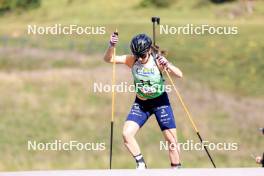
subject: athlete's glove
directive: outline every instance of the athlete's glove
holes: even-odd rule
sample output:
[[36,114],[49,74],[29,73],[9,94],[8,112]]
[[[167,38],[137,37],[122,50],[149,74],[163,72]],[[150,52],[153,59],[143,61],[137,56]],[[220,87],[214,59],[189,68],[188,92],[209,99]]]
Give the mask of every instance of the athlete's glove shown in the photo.
[[263,158],[261,156],[257,156],[256,158],[256,162],[257,164],[261,164],[263,162]]
[[164,56],[159,55],[157,59],[159,64],[166,68],[167,67],[168,67],[169,62],[168,61]]
[[111,46],[115,46],[118,42],[118,34],[115,32],[111,35],[110,40],[110,44]]

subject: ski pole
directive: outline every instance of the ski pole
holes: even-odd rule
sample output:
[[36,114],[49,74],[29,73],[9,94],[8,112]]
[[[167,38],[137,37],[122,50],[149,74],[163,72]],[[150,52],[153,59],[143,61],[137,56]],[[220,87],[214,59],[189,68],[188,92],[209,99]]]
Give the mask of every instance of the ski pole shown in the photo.
[[152,17],[151,20],[153,24],[153,44],[155,48],[156,44],[156,35],[155,24],[156,22],[159,26],[160,22],[160,18],[158,17]]
[[[112,89],[112,104],[111,119],[111,124],[110,141],[110,155],[109,168],[112,169],[112,160],[113,144],[113,135],[114,123],[115,101],[115,90]],[[112,76],[112,88],[114,87],[113,85],[115,85],[116,75],[116,60],[115,62],[116,50],[114,46],[113,50],[113,54],[112,57],[113,61]],[[118,35],[117,29],[114,33],[114,34]]]
[[[175,91],[177,96],[180,101],[182,106],[183,106],[184,111],[186,112],[187,116],[193,127],[201,143],[203,144],[203,140],[198,130],[197,126],[196,126],[190,113],[181,96],[181,95],[177,89],[168,71],[165,68],[165,71]],[[151,20],[153,24],[153,43],[156,44],[156,36],[155,24],[159,25],[160,23],[160,18],[158,17],[152,17]],[[204,144],[203,146],[214,168],[216,168],[216,166],[206,146]]]
[[[202,144],[203,144],[203,140],[199,132],[197,127],[194,122],[192,117],[188,109],[183,100],[181,95],[173,82],[173,81],[168,71],[165,68],[165,71],[175,91],[177,96],[180,101],[183,108],[186,113],[188,118],[192,125],[201,143]],[[214,167],[215,169],[216,167],[216,166],[206,146],[204,144],[203,146],[211,162]]]

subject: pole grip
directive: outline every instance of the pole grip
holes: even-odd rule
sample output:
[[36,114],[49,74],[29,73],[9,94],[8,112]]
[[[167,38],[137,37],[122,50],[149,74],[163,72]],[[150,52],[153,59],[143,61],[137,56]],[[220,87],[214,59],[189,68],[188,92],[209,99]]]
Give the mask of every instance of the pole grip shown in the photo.
[[155,48],[156,44],[156,31],[155,26],[156,28],[156,22],[158,26],[160,23],[160,18],[158,17],[152,17],[151,20],[153,24],[153,44]]
[[155,26],[155,22],[153,22],[153,45],[156,46],[156,33]]

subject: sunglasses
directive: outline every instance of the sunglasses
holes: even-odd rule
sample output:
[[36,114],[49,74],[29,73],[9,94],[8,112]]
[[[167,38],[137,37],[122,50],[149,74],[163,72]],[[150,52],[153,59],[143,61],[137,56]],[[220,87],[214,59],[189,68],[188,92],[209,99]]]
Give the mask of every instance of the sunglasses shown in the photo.
[[148,53],[143,54],[137,55],[135,56],[138,58],[142,58],[143,59],[147,57],[148,55]]

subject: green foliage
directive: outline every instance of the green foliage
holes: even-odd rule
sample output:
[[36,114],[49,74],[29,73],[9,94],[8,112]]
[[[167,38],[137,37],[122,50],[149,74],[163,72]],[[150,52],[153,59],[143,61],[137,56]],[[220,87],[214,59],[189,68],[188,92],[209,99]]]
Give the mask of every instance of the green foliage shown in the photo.
[[140,4],[141,7],[145,7],[154,6],[160,8],[168,7],[175,3],[175,0],[142,0]]
[[41,3],[41,0],[0,0],[0,12],[3,12],[1,13],[8,11],[18,9],[29,9],[39,7]]

